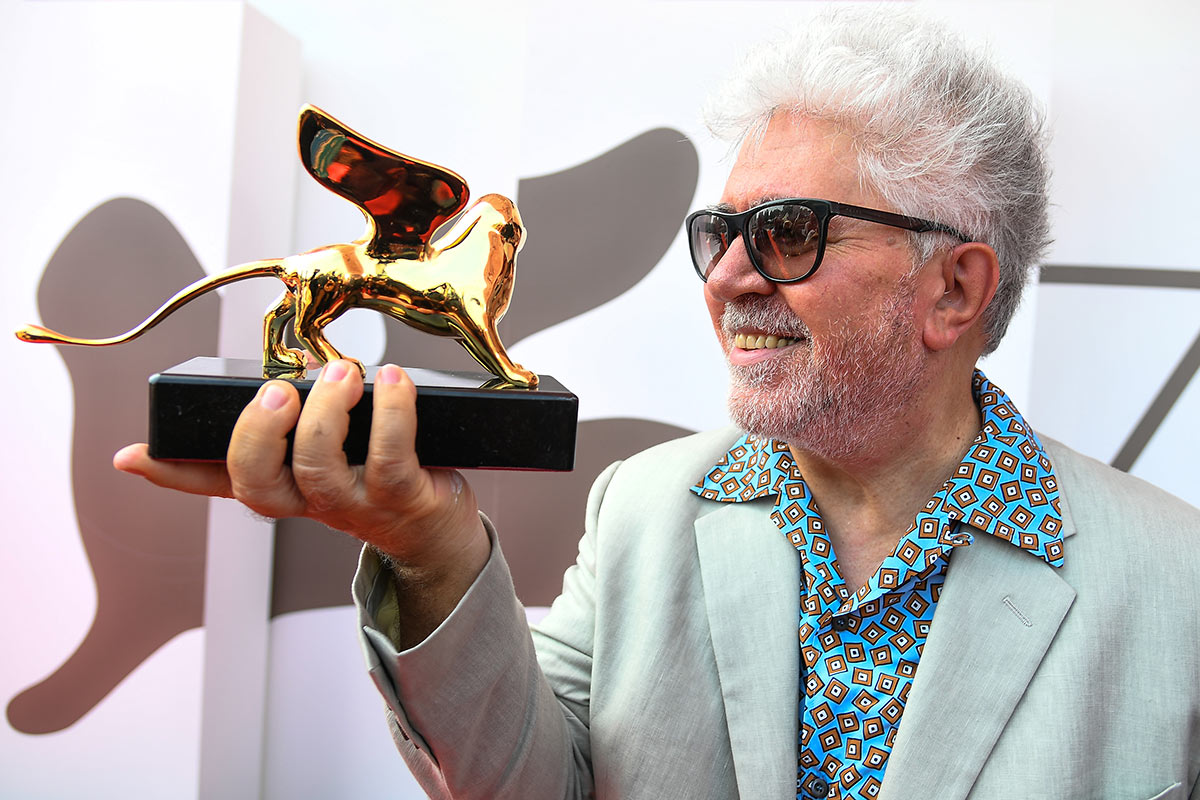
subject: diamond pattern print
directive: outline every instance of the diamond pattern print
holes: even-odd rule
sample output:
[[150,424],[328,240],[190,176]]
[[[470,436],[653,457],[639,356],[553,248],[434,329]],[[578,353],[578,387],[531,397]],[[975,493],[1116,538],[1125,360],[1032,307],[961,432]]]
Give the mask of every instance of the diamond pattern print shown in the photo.
[[802,665],[796,797],[877,798],[893,741],[930,626],[953,549],[969,545],[977,534],[991,534],[1057,566],[1063,565],[1062,527],[1056,478],[1044,448],[1006,395],[976,370],[972,389],[981,411],[982,429],[962,463],[915,517],[907,532],[869,580],[852,595],[843,580],[818,508],[785,442],[744,435],[693,489],[698,496],[721,502],[743,502],[770,496],[776,499],[770,518],[797,550],[803,567],[798,633]]

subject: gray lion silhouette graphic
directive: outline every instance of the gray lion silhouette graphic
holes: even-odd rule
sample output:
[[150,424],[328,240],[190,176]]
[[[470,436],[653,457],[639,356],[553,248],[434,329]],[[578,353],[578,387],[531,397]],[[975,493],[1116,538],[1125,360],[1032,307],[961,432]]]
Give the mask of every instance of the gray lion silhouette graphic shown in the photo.
[[[165,320],[160,333],[114,349],[61,349],[77,398],[71,471],[80,533],[98,590],[96,617],[80,645],[55,672],[11,698],[6,711],[12,728],[28,734],[51,733],[72,726],[152,653],[178,634],[203,624],[207,500],[154,489],[111,470],[112,452],[146,435],[146,376],[193,356],[216,353],[220,298],[207,294]],[[557,173],[520,180],[517,196],[530,237],[521,257],[521,283],[503,323],[509,343],[579,315],[624,293],[661,261],[694,197],[699,164],[694,146],[678,130],[656,129],[642,134],[589,161]],[[93,209],[66,236],[46,267],[37,296],[43,324],[87,331],[126,330],[141,319],[145,308],[129,308],[111,287],[136,281],[151,295],[166,296],[205,273],[177,231],[159,211],[141,201],[121,197]],[[481,503],[500,525],[520,598],[528,605],[547,605],[557,592],[561,573],[574,559],[584,499],[594,477],[611,461],[690,431],[645,419],[599,419],[580,423],[574,473],[513,473],[474,471],[469,476]],[[306,519],[277,522],[271,615],[347,604],[357,549],[355,542]],[[453,340],[428,337],[389,322],[384,360],[418,368],[471,368],[464,352]],[[602,249],[580,245],[594,240],[593,221],[599,217],[619,233]],[[541,511],[529,524],[504,526],[505,515],[537,501]]]

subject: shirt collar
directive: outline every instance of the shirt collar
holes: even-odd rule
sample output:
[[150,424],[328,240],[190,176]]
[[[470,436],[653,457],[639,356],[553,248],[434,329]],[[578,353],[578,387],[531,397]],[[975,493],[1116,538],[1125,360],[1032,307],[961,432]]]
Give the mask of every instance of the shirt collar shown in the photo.
[[[970,535],[960,536],[954,521],[1002,539],[1045,560],[1054,568],[1063,564],[1062,527],[1057,480],[1045,448],[1006,394],[976,369],[971,389],[981,412],[981,431],[951,477],[916,516],[914,527],[946,532],[947,544],[956,546],[970,542]],[[691,490],[701,497],[720,502],[746,502],[768,496],[811,501],[811,496],[785,442],[744,434]],[[815,505],[805,502],[807,512],[816,516]]]

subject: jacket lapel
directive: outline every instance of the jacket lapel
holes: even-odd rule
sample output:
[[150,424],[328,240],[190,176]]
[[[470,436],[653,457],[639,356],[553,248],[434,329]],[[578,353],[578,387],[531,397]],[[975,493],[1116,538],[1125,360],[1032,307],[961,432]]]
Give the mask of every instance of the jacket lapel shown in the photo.
[[887,766],[881,796],[882,800],[927,796],[965,798],[1047,650],[1075,597],[1075,592],[1045,561],[991,536],[978,532],[972,545],[955,550]]
[[799,595],[799,555],[770,520],[762,505],[774,502],[769,498],[754,501],[728,504],[695,521],[696,537],[704,594],[740,796],[744,798],[783,797],[794,795],[798,728],[799,652],[797,630]]

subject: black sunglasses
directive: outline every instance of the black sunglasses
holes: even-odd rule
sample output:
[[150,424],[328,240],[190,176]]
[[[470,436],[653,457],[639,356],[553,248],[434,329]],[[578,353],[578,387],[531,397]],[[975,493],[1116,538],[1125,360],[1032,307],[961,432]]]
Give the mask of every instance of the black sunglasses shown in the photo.
[[692,259],[697,273],[704,282],[740,232],[754,268],[766,279],[778,283],[794,283],[810,277],[818,268],[823,258],[830,219],[838,215],[918,232],[936,232],[949,234],[967,243],[973,240],[952,227],[914,217],[818,199],[795,198],[770,201],[739,213],[730,213],[707,209],[690,213],[685,222]]

